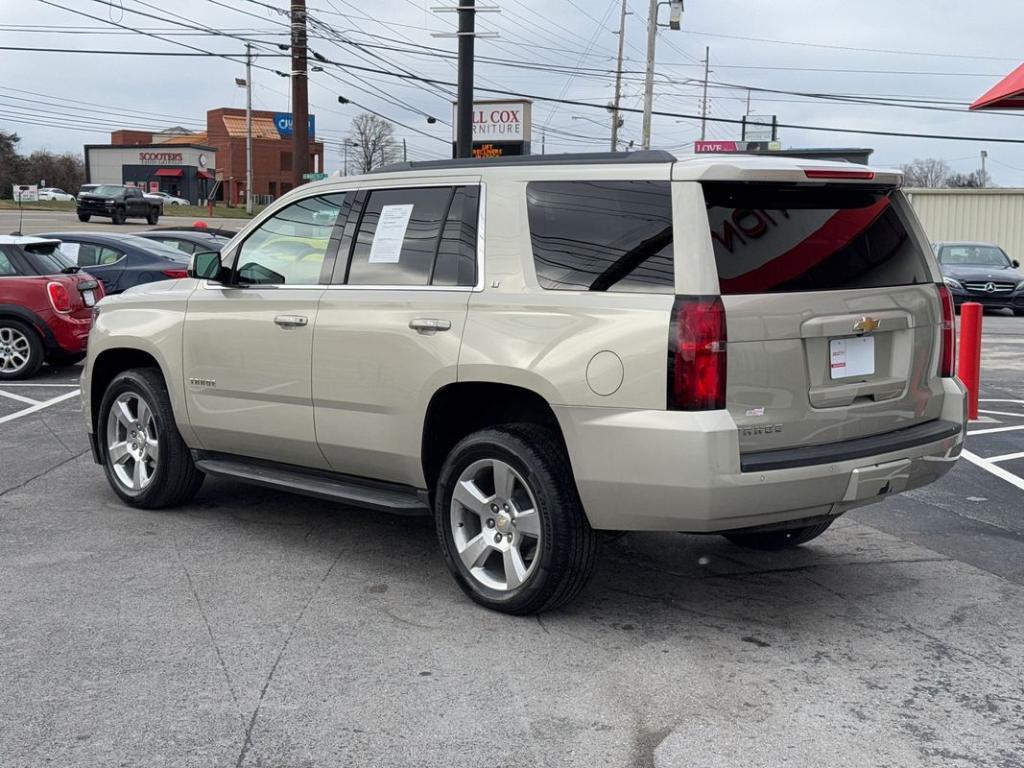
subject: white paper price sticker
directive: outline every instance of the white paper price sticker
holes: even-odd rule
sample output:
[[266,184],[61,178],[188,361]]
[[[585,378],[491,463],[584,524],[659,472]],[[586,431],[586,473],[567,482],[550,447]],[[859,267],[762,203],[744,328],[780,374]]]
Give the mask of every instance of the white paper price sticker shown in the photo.
[[875,372],[874,338],[869,336],[852,338],[836,339],[830,340],[830,370],[832,379],[871,375]]
[[380,215],[368,259],[368,263],[398,263],[406,232],[413,208],[413,204],[404,204],[400,205],[383,205]]

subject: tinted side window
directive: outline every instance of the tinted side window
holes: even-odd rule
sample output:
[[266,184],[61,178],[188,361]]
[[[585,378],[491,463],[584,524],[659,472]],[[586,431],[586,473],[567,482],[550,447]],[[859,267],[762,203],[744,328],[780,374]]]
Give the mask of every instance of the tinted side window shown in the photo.
[[674,293],[673,239],[670,183],[657,181],[572,181],[568,182],[532,182],[527,185],[528,214],[535,265],[539,282],[546,289],[563,290]]
[[300,200],[284,208],[265,221],[245,241],[239,250],[236,262],[237,277],[240,283],[270,285],[311,285],[319,283],[321,270],[336,222],[345,197],[344,192]]
[[12,276],[17,274],[14,266],[3,249],[0,249],[0,277],[5,276]]
[[429,187],[423,188],[376,190],[370,192],[363,211],[353,247],[347,282],[356,285],[426,285],[430,282],[442,232],[455,191],[452,187]]
[[442,234],[432,277],[431,284],[441,286],[474,286],[476,281],[477,229],[478,225],[479,187],[461,187],[456,190]]
[[723,294],[768,293],[872,288],[932,282],[922,248],[911,235],[888,190],[836,185],[810,188],[772,184],[740,184],[709,182],[703,184],[720,287]]

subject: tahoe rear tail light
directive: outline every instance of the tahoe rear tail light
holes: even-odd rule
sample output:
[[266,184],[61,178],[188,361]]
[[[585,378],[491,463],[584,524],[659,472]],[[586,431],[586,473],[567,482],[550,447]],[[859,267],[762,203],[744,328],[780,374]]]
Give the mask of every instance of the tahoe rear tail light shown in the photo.
[[937,284],[941,307],[941,339],[939,375],[945,378],[955,377],[955,315],[954,304],[950,290],[944,283]]
[[186,269],[165,269],[167,270],[162,270],[162,274],[169,278],[173,279],[186,278],[188,274]]
[[47,294],[52,307],[56,312],[65,314],[71,312],[71,300],[69,292],[64,284],[57,282],[49,282],[47,285]]
[[720,296],[677,296],[673,306],[670,327],[668,373],[668,409],[673,410],[712,410],[724,408],[726,403],[726,317],[724,305]]

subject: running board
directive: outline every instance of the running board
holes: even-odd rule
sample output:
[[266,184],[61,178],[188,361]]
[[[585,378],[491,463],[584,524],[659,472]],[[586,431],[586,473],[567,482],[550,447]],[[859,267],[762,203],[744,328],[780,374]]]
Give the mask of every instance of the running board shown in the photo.
[[288,465],[241,457],[193,451],[195,466],[210,476],[233,479],[264,487],[394,514],[407,515],[429,515],[430,511],[424,493],[409,486],[388,483],[329,472],[304,469]]

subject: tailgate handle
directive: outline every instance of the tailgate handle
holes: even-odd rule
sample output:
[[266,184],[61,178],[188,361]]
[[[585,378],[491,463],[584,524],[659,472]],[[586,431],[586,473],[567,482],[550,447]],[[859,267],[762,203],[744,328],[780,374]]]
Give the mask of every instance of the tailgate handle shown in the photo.
[[274,323],[280,327],[284,328],[303,327],[308,324],[308,318],[300,315],[279,315],[274,318]]

